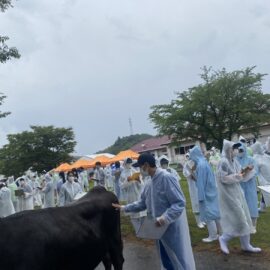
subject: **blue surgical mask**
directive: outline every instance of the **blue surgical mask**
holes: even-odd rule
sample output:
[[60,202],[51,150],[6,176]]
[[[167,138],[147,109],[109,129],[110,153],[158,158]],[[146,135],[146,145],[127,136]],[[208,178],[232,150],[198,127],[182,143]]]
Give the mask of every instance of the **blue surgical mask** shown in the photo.
[[239,152],[238,155],[239,159],[240,158],[244,157],[244,152]]

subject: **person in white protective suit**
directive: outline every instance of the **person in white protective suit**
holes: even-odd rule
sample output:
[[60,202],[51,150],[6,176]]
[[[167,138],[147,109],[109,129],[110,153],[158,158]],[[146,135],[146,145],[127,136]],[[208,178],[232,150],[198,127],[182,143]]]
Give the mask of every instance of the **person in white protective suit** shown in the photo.
[[187,153],[185,163],[183,169],[183,174],[186,178],[188,183],[190,197],[191,201],[192,211],[195,217],[196,222],[199,229],[200,228],[201,229],[205,227],[204,223],[200,220],[199,201],[198,198],[198,191],[196,183],[195,174],[195,163],[191,160],[189,158],[189,153]]
[[214,147],[212,147],[210,151],[210,153],[209,162],[214,172],[215,173],[216,173],[218,164],[221,158],[220,155],[219,150]]
[[29,184],[31,187],[33,191],[33,196],[34,206],[41,207],[42,205],[42,200],[40,192],[41,188],[41,187],[36,174],[33,174],[30,179]]
[[264,145],[263,146],[264,151],[267,156],[270,156],[270,137],[268,137]]
[[20,178],[19,181],[19,189],[23,190],[24,194],[25,195],[20,196],[19,199],[19,211],[29,210],[33,210],[34,208],[33,194],[33,190],[30,185],[25,178]]
[[259,248],[254,248],[250,243],[250,234],[255,232],[250,215],[248,206],[240,184],[240,183],[250,179],[249,172],[241,173],[241,166],[236,158],[238,154],[238,148],[241,144],[235,144],[232,142],[224,140],[223,147],[222,158],[218,166],[217,177],[221,218],[221,223],[223,234],[219,238],[220,247],[223,253],[229,254],[228,243],[233,237],[240,237],[241,246],[242,250],[257,253],[262,250]]
[[251,148],[251,147],[248,146],[248,142],[247,142],[246,138],[242,137],[244,136],[239,136],[239,142],[240,142],[246,146],[247,150],[247,152],[248,156],[252,157],[253,156],[253,152]]
[[87,170],[85,170],[82,166],[79,170],[79,174],[78,172],[79,178],[79,184],[81,185],[82,191],[89,191],[89,187],[88,174]]
[[132,162],[133,162],[131,158],[127,158],[126,160],[125,158],[123,165],[123,169],[120,176],[120,180],[119,181],[122,194],[122,199],[128,203],[132,203],[140,198],[140,195],[143,187],[143,183],[141,181],[139,177],[135,180],[131,180],[132,175],[136,173],[137,172],[132,166]]
[[119,161],[116,161],[114,165],[114,168],[112,168],[112,172],[114,183],[114,192],[116,195],[119,201],[122,199],[121,189],[120,184],[120,176],[123,169],[123,168],[120,163]]
[[45,177],[45,185],[43,189],[42,188],[42,193],[44,193],[44,208],[55,207],[55,187],[54,182],[52,178],[49,174],[46,174]]
[[14,180],[14,177],[12,176],[10,177],[8,177],[7,186],[10,190],[11,192],[11,196],[12,202],[16,213],[17,211],[18,213],[18,199],[15,195],[15,191],[18,190],[18,186],[16,184]]
[[[133,162],[131,158],[127,158],[126,160],[125,158],[123,165],[123,169],[120,176],[119,182],[121,190],[122,198],[122,200],[129,204],[139,200],[140,198],[141,193],[143,189],[144,185],[142,178],[138,175],[135,180],[134,178],[132,181],[132,176],[137,173],[138,174],[136,170],[132,166]],[[146,216],[146,211],[141,211],[143,212],[134,213],[130,213],[129,215],[131,219],[131,221],[136,231],[139,227],[140,223],[140,218],[144,216]]]
[[[257,142],[251,146],[254,155],[253,157],[257,165],[258,171],[258,181],[260,186],[269,185],[270,185],[270,159],[264,152],[262,144],[259,142]],[[265,202],[265,198],[263,197],[267,197],[267,201],[270,201],[270,194],[269,194],[265,192],[261,199],[259,211],[262,212],[264,211],[266,207]]]
[[9,188],[2,182],[0,182],[0,218],[2,218],[6,217],[15,213],[15,210],[12,201],[11,196],[11,192]]
[[105,186],[105,174],[103,169],[101,165],[101,162],[97,161],[95,165],[95,171],[94,169],[95,176],[95,180],[96,180],[94,184],[95,186],[99,185],[97,186]]
[[170,161],[168,157],[166,155],[162,155],[158,160],[158,162],[161,168],[165,170],[171,174],[175,177],[176,177],[176,178],[179,182],[181,179],[179,175],[176,170],[170,167],[169,165]]
[[59,206],[64,206],[69,204],[74,201],[74,199],[77,194],[83,192],[79,183],[74,182],[75,178],[73,172],[71,171],[67,173],[67,180],[62,186],[60,190],[59,197]]
[[106,189],[113,192],[114,190],[114,181],[112,173],[112,169],[110,165],[107,165],[104,170],[105,176],[105,185]]

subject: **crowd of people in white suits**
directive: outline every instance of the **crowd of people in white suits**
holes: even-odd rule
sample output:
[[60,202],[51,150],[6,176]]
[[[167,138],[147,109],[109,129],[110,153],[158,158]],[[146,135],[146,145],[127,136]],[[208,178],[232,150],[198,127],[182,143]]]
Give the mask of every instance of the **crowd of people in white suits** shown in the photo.
[[242,250],[256,253],[261,251],[261,248],[253,247],[250,243],[250,235],[256,233],[257,229],[257,221],[260,212],[265,211],[266,205],[265,201],[270,201],[269,193],[262,193],[258,203],[258,190],[257,186],[265,186],[270,185],[270,137],[264,145],[258,141],[254,140],[248,144],[245,138],[240,137],[238,142],[232,142],[224,139],[223,148],[221,153],[214,147],[208,152],[204,144],[193,147],[186,155],[186,161],[184,165],[183,173],[188,182],[193,212],[199,228],[207,227],[209,233],[208,237],[203,239],[203,242],[208,243],[214,241],[219,240],[221,250],[226,254],[229,254],[228,244],[231,239],[239,236]]
[[[222,251],[229,255],[228,242],[235,237],[240,237],[242,249],[252,252],[261,252],[260,248],[253,247],[250,243],[250,235],[257,232],[256,226],[260,211],[264,211],[266,206],[265,199],[266,194],[261,197],[259,209],[258,205],[257,184],[262,186],[270,185],[270,137],[265,144],[253,141],[249,146],[244,138],[240,137],[238,142],[232,142],[224,140],[223,148],[221,152],[213,146],[208,152],[204,144],[198,144],[187,153],[185,163],[183,167],[183,173],[187,180],[193,212],[199,228],[207,227],[209,235],[202,241],[206,243],[218,240]],[[130,204],[139,200],[147,181],[152,180],[147,176],[141,175],[138,170],[132,167],[133,162],[132,158],[126,158],[123,163],[117,162],[104,168],[97,162],[94,170],[75,169],[66,173],[62,172],[58,173],[52,171],[39,174],[30,169],[22,176],[16,179],[12,176],[1,180],[0,185],[0,217],[4,217],[20,211],[59,206],[64,206],[74,201],[78,195],[81,196],[90,189],[90,182],[93,181],[94,185],[100,185],[115,193],[120,200]],[[169,159],[164,155],[156,159],[156,165],[169,173],[181,183],[179,175],[170,165]],[[136,226],[136,220],[147,214],[144,212],[130,214],[132,223]]]
[[[36,208],[44,208],[67,205],[73,201],[79,193],[82,195],[89,190],[91,181],[92,181],[94,186],[100,185],[106,187],[107,190],[114,192],[121,201],[132,202],[138,199],[142,191],[144,184],[144,178],[138,177],[134,181],[130,181],[130,177],[135,173],[139,173],[132,165],[133,161],[130,157],[121,162],[117,162],[103,168],[100,162],[96,162],[95,168],[88,170],[81,168],[66,172],[44,171],[39,174],[29,169],[21,176],[16,179],[12,176],[4,178],[0,181],[0,217],[5,217],[14,213],[26,210],[32,210]],[[169,162],[168,158],[165,156],[161,158],[161,166],[166,167]],[[168,168],[174,175],[180,179],[178,174],[175,170]]]

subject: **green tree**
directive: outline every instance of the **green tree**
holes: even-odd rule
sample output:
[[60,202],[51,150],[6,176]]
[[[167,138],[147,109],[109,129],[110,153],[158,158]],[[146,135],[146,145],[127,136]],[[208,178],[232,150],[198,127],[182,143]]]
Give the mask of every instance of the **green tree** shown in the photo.
[[0,63],[4,63],[13,58],[20,58],[20,55],[17,49],[14,47],[9,48],[6,43],[7,39],[8,40],[10,39],[6,36],[0,36]]
[[118,137],[114,144],[103,150],[96,153],[106,153],[117,154],[121,151],[127,150],[129,149],[136,144],[146,139],[153,137],[152,135],[146,134],[134,134],[136,135],[132,135],[124,137]]
[[154,124],[156,129],[162,134],[170,135],[175,143],[178,143],[185,139],[197,140],[206,143],[210,142],[221,149],[224,138],[231,140],[234,134],[239,134],[244,129],[252,133],[257,137],[260,125],[270,121],[270,95],[262,93],[262,80],[266,74],[254,73],[254,67],[249,67],[243,70],[228,72],[224,69],[217,71],[213,71],[204,67],[201,77],[204,82],[185,91],[176,93],[178,99],[172,100],[170,104],[152,106],[152,111],[150,115],[150,119]]
[[[17,49],[14,47],[9,48],[6,43],[6,42],[9,38],[6,36],[0,36],[0,63],[4,63],[13,58],[20,58],[20,55]],[[3,12],[7,9],[7,8],[12,7],[11,0],[0,0],[0,11]],[[3,103],[3,100],[7,97],[1,93],[0,93],[0,107]],[[7,112],[4,113],[0,111],[0,118],[6,117],[9,114],[11,113]]]
[[[9,48],[6,43],[7,39],[8,40],[10,39],[6,36],[0,36],[0,63],[4,63],[9,60],[13,58],[20,58],[20,55],[17,49],[14,47]],[[1,12],[5,12],[9,7],[13,7],[12,6],[11,0],[0,0],[0,10]]]
[[40,172],[40,171],[44,170],[48,171],[54,168],[62,162],[70,162],[72,158],[70,155],[74,150],[76,143],[74,139],[74,133],[72,128],[56,128],[53,126],[31,126],[31,131],[26,131],[16,134],[8,135],[8,144],[4,145],[2,149],[0,149],[0,174],[18,176],[31,167],[35,170]]
[[12,7],[11,1],[12,2],[11,0],[0,0],[0,9],[3,13],[7,8]]
[[[2,112],[0,109],[0,118],[3,118],[10,114],[10,112]],[[7,97],[1,93],[0,94],[0,107],[3,103],[5,101],[3,100]]]

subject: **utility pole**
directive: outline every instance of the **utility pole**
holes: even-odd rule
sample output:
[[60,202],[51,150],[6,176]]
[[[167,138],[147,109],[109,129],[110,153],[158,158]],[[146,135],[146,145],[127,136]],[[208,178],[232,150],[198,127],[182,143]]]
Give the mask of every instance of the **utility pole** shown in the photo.
[[130,135],[133,135],[134,134],[133,127],[133,123],[131,117],[129,119],[130,133]]

